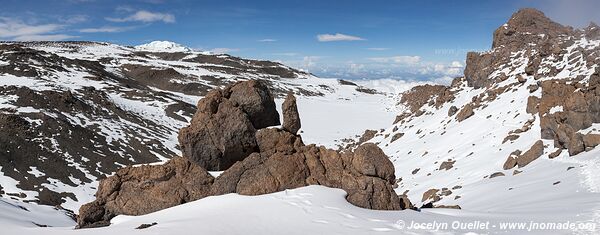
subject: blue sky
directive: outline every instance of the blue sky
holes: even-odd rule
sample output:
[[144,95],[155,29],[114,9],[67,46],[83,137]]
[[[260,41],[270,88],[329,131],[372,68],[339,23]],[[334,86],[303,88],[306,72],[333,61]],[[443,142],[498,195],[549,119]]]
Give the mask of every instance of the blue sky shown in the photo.
[[476,1],[380,1],[376,0],[364,1],[295,0],[285,1],[248,0],[229,1],[147,0],[117,1],[103,0],[29,1],[25,0],[3,0],[0,10],[0,40],[82,40],[103,41],[126,45],[137,45],[156,40],[169,40],[197,49],[223,52],[242,57],[280,61],[289,65],[307,70],[320,76],[350,78],[393,78],[446,81],[461,74],[466,52],[486,50],[490,48],[492,32],[507,20],[513,12],[522,7],[535,7],[545,12],[548,16],[561,23],[580,27],[592,20],[597,22],[600,17],[596,12],[600,7],[599,1],[587,0],[558,0],[536,1],[532,0]]

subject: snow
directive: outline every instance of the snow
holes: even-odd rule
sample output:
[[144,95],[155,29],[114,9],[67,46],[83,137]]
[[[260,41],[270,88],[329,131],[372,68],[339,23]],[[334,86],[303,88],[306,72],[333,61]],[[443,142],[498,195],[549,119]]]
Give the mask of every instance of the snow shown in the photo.
[[[369,94],[356,91],[356,86],[340,85],[336,79],[307,79],[307,81],[299,80],[294,83],[300,83],[301,88],[310,89],[309,83],[326,85],[334,89],[323,96],[297,96],[297,104],[302,126],[300,132],[305,143],[321,145],[331,148],[336,148],[340,145],[344,145],[342,139],[355,138],[363,134],[366,129],[379,130],[390,126],[398,113],[395,104],[397,99],[396,95],[421,83],[389,79],[379,80],[352,81],[363,87],[374,89],[384,93],[378,94]],[[276,105],[281,116],[281,105],[284,99],[276,99]]]
[[140,51],[159,52],[189,52],[192,50],[188,48],[176,43],[168,41],[152,41],[152,42],[145,44],[135,46],[135,49]]
[[22,193],[26,196],[22,199],[29,200],[35,200],[39,193],[35,191],[29,191],[20,189],[15,186],[19,184],[19,181],[15,180],[14,179],[10,177],[5,175],[2,170],[2,168],[0,165],[0,185],[5,193],[12,193],[17,194]]
[[37,169],[37,167],[30,167],[30,171],[28,171],[28,173],[34,176],[39,178],[40,176],[44,176],[45,174]]
[[559,112],[563,112],[563,107],[561,106],[556,106],[552,107],[549,111],[549,114],[553,114]]
[[[399,211],[379,211],[360,208],[349,204],[345,199],[346,194],[343,190],[317,186],[309,186],[271,194],[255,196],[244,196],[233,194],[210,197],[142,216],[118,216],[111,220],[112,226],[92,229],[73,230],[73,224],[47,207],[26,205],[37,212],[38,217],[29,217],[27,212],[7,204],[0,204],[0,224],[6,234],[86,234],[187,234],[192,231],[197,234],[371,234],[438,234],[467,233],[518,234],[529,233],[526,226],[522,229],[514,229],[500,228],[509,224],[552,223],[567,223],[583,228],[578,231],[583,234],[596,232],[594,225],[580,219],[569,210],[564,210],[560,213],[550,213],[561,211],[560,207],[533,207],[541,210],[535,213],[510,212],[499,214],[449,209],[425,209],[420,212],[411,210]],[[546,230],[531,230],[535,234],[571,234],[570,230],[560,229]],[[37,228],[29,221],[54,226],[46,228]],[[157,223],[143,230],[135,230],[139,225]],[[469,224],[476,224],[480,227],[468,229]],[[422,228],[431,222],[432,229]],[[589,204],[584,201],[580,201],[582,207]]]

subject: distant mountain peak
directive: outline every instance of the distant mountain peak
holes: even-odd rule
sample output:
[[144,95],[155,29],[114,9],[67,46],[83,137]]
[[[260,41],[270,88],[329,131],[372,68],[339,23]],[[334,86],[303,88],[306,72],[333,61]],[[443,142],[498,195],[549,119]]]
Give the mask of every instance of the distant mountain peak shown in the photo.
[[152,41],[152,42],[145,44],[139,45],[134,47],[135,49],[143,51],[158,52],[189,52],[193,50],[189,48],[177,43],[169,41]]

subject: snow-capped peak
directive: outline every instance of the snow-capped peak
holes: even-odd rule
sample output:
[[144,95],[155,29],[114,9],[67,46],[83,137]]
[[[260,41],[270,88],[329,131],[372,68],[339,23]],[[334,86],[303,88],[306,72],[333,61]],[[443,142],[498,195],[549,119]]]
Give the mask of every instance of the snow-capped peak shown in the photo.
[[189,48],[174,42],[168,41],[153,41],[149,43],[136,46],[135,47],[136,50],[144,51],[159,52],[188,52],[193,51]]

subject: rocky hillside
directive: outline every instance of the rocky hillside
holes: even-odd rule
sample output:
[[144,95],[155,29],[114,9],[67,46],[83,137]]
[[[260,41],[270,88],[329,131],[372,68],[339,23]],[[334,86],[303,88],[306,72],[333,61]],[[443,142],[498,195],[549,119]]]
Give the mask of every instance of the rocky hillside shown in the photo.
[[598,202],[590,199],[598,197],[600,181],[599,166],[600,116],[600,29],[595,23],[584,29],[573,29],[554,22],[535,9],[524,9],[517,12],[494,32],[491,51],[468,53],[464,77],[456,78],[450,86],[418,86],[403,94],[399,104],[405,111],[398,116],[393,126],[376,134],[370,141],[378,144],[390,156],[396,168],[396,175],[401,178],[397,192],[406,195],[418,205],[429,203],[460,206],[464,209],[479,212],[514,213],[520,215],[541,215],[550,210],[547,205],[560,202],[560,215],[575,220],[598,219],[592,209],[598,207]]
[[227,85],[240,80],[262,80],[273,92],[275,97],[282,97],[289,91],[303,97],[311,96],[320,97],[343,90],[351,94],[369,94],[373,91],[354,85],[345,85],[334,80],[319,79],[309,74],[274,62],[243,59],[227,55],[195,51],[172,42],[155,42],[135,47],[128,47],[105,43],[87,42],[33,42],[29,43],[3,42],[0,46],[0,196],[7,198],[50,205],[57,205],[76,211],[82,203],[91,201],[98,184],[98,180],[124,166],[162,161],[181,154],[177,139],[177,132],[188,123],[196,110],[196,103],[210,89]]

